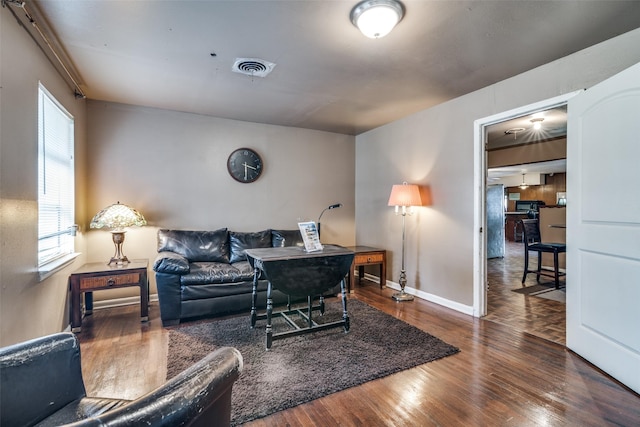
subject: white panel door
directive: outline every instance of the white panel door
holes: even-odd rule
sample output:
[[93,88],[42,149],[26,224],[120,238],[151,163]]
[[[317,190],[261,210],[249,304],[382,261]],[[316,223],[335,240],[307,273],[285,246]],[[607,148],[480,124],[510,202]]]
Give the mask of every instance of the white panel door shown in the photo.
[[640,63],[572,98],[568,105],[567,188],[567,346],[635,391],[640,393]]

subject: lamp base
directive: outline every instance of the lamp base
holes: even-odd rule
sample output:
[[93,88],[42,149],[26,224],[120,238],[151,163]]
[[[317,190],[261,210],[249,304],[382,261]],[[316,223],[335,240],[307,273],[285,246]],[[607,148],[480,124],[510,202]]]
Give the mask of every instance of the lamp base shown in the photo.
[[391,298],[398,302],[409,301],[413,301],[414,297],[411,295],[407,293],[403,290],[400,292],[394,293]]
[[129,263],[128,258],[124,254],[122,250],[122,246],[125,238],[125,231],[118,230],[116,231],[112,231],[112,239],[115,246],[115,252],[113,257],[109,260],[108,266],[117,265],[125,265]]
[[121,258],[112,257],[108,264],[108,266],[117,265],[125,265],[129,263],[130,262],[126,256],[119,257]]

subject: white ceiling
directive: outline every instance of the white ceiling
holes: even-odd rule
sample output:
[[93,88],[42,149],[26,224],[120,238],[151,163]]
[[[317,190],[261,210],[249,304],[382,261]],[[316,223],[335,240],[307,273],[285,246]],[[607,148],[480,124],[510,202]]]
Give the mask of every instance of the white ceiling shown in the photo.
[[[88,98],[176,110],[233,119],[351,134],[355,135],[486,86],[567,55],[640,26],[640,1],[444,1],[404,0],[406,15],[389,36],[377,40],[365,38],[351,23],[348,16],[356,1],[284,0],[181,1],[35,0],[37,14],[42,13],[69,57]],[[237,57],[260,58],[277,64],[266,78],[250,77],[230,71]],[[27,0],[27,7],[33,7],[34,0]]]
[[[502,183],[509,186],[517,185],[521,183],[523,174],[528,177],[534,175],[561,173],[566,173],[566,159],[557,160],[502,167],[492,168],[488,169],[487,180],[487,184],[498,184]],[[530,183],[531,181],[527,179],[526,182]],[[517,177],[514,182],[513,177]]]
[[[567,106],[563,105],[552,109],[540,111],[488,126],[486,130],[487,150],[497,149],[535,143],[553,139],[566,137],[567,131]],[[537,182],[539,175],[544,174],[562,173],[566,172],[566,159],[540,162],[488,169],[487,184],[503,184],[507,186],[519,185],[522,181],[522,175],[533,176]],[[535,118],[542,118],[541,129],[535,130],[531,121]]]
[[[486,131],[487,135],[487,149],[490,150],[504,148],[524,144],[565,137],[567,132],[567,107],[564,105],[551,109],[537,112],[495,124],[487,127]],[[540,123],[541,128],[536,130],[532,121],[536,119],[542,119]]]

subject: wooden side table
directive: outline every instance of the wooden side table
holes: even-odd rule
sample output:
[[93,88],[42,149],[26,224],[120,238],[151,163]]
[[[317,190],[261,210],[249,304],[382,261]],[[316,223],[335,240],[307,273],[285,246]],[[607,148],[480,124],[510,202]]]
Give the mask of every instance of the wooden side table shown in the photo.
[[357,280],[360,281],[364,275],[364,267],[368,265],[379,265],[380,271],[380,289],[386,287],[386,250],[365,246],[352,246],[347,248],[355,252],[354,260],[350,269],[348,291],[353,292],[355,280],[354,270],[357,266],[359,275]]
[[82,319],[81,304],[81,294],[85,292],[86,315],[92,314],[93,305],[93,291],[138,286],[140,287],[141,322],[148,321],[149,290],[148,279],[148,260],[142,260],[134,260],[125,265],[117,266],[109,266],[104,262],[92,263],[87,263],[70,275],[69,281],[71,293],[71,326],[72,332],[80,332]]

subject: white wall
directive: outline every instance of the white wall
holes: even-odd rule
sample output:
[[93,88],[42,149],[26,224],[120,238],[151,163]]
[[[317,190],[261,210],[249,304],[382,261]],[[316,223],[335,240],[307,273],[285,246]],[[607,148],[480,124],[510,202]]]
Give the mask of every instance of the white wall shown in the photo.
[[407,218],[407,287],[415,288],[422,296],[471,314],[473,301],[474,175],[474,120],[591,86],[640,61],[640,33],[639,29],[483,89],[362,134],[356,137],[356,239],[358,243],[385,248],[390,252],[387,278],[397,283],[400,269],[401,237],[401,219],[395,217],[392,208],[386,206],[391,186],[406,181],[430,187],[432,206],[418,208],[416,215]]
[[[38,84],[39,80],[74,117],[76,130],[75,146],[76,175],[78,183],[76,187],[76,217],[85,216],[84,196],[86,115],[85,101],[75,99],[72,89],[67,85],[26,32],[17,23],[6,7],[1,7],[0,13],[0,224],[0,346],[60,331],[68,326],[67,283],[68,274],[84,262],[84,254],[75,263],[44,281],[39,281],[37,271],[37,224]],[[81,233],[76,239],[76,251],[85,252],[87,246]]]
[[[134,207],[145,216],[150,226],[128,230],[124,250],[129,258],[148,258],[151,262],[156,256],[156,234],[158,228],[212,230],[223,227],[237,231],[257,231],[269,228],[295,229],[300,220],[316,220],[323,209],[334,203],[342,203],[344,207],[326,212],[322,219],[322,242],[346,245],[355,245],[354,159],[356,138],[347,135],[237,121],[158,109],[94,101],[88,103],[88,153],[87,162],[89,173],[88,215],[85,219],[85,228],[98,210],[118,201]],[[264,172],[256,182],[249,184],[237,183],[227,172],[226,162],[230,153],[238,147],[254,148],[263,158]],[[89,230],[89,261],[109,260],[114,251],[109,232],[100,230]],[[135,288],[94,294],[96,300],[122,295],[137,295]],[[152,293],[156,286],[152,276]]]

